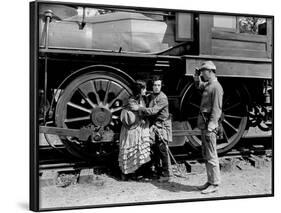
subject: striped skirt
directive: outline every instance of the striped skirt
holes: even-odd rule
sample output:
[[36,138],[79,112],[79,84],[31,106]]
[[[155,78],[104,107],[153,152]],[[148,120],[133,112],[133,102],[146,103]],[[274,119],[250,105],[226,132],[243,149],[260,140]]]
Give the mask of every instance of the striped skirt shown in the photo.
[[123,126],[122,127],[120,135],[120,141],[118,161],[119,161],[119,166],[121,170],[124,174],[134,173],[140,166],[150,161],[151,160],[150,155],[150,139],[148,123],[145,127],[139,126],[133,129],[128,129]]

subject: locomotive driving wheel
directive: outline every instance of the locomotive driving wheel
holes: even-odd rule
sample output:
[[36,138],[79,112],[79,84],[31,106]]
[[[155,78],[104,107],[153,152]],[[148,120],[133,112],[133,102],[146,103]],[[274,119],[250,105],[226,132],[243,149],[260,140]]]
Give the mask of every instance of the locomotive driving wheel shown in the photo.
[[[116,74],[102,71],[96,71],[94,72],[85,74],[72,81],[64,90],[57,104],[55,118],[57,126],[65,128],[74,129],[88,128],[95,133],[95,137],[91,138],[87,141],[80,141],[76,138],[72,137],[61,137],[62,141],[65,145],[69,152],[77,157],[90,160],[100,159],[109,155],[114,151],[111,143],[105,143],[114,141],[114,133],[119,133],[121,128],[120,115],[123,105],[128,99],[131,93],[128,82]],[[107,138],[106,142],[104,142],[104,138]]]
[[[244,102],[245,95],[243,89],[239,87],[234,88],[228,87],[223,86],[224,90],[223,103],[222,115],[221,117],[223,129],[223,137],[217,140],[217,149],[218,153],[226,152],[232,148],[240,139],[242,137],[247,124],[247,106]],[[201,92],[195,88],[194,84],[191,84],[187,89],[184,95],[184,97],[181,103],[181,111],[186,121],[186,125],[188,129],[198,129],[197,124],[197,118],[199,114],[200,103],[201,99]],[[202,144],[200,136],[189,136],[188,139],[192,146],[196,149],[200,149],[201,144]]]

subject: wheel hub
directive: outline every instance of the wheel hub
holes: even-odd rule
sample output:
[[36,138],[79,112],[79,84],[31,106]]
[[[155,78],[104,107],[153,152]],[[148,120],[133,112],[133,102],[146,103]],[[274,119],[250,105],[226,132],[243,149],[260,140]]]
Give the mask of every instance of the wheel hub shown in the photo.
[[91,118],[93,123],[97,126],[106,126],[110,123],[111,119],[111,113],[108,109],[101,107],[96,107],[96,108],[92,110]]

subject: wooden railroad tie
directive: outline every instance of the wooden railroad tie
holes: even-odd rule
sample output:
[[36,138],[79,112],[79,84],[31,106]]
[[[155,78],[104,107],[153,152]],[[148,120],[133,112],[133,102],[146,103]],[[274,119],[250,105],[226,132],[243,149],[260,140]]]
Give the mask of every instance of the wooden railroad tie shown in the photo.
[[92,168],[75,169],[71,168],[64,168],[66,169],[61,169],[45,170],[41,171],[39,179],[40,187],[53,186],[59,186],[64,187],[75,184],[88,184],[96,182],[100,182],[100,179],[95,177],[99,175],[94,175],[94,169]]
[[260,168],[264,166],[265,166],[265,159],[261,157],[251,154],[247,159],[248,159],[252,166],[254,166],[256,168]]

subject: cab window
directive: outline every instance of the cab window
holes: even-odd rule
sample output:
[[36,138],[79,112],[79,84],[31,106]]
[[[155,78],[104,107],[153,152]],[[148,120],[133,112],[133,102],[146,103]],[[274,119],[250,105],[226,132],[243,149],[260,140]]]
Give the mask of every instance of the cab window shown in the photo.
[[244,17],[238,16],[218,15],[214,15],[213,24],[214,29],[218,31],[234,32],[236,33],[247,34],[266,35],[266,18],[259,17],[243,16]]

